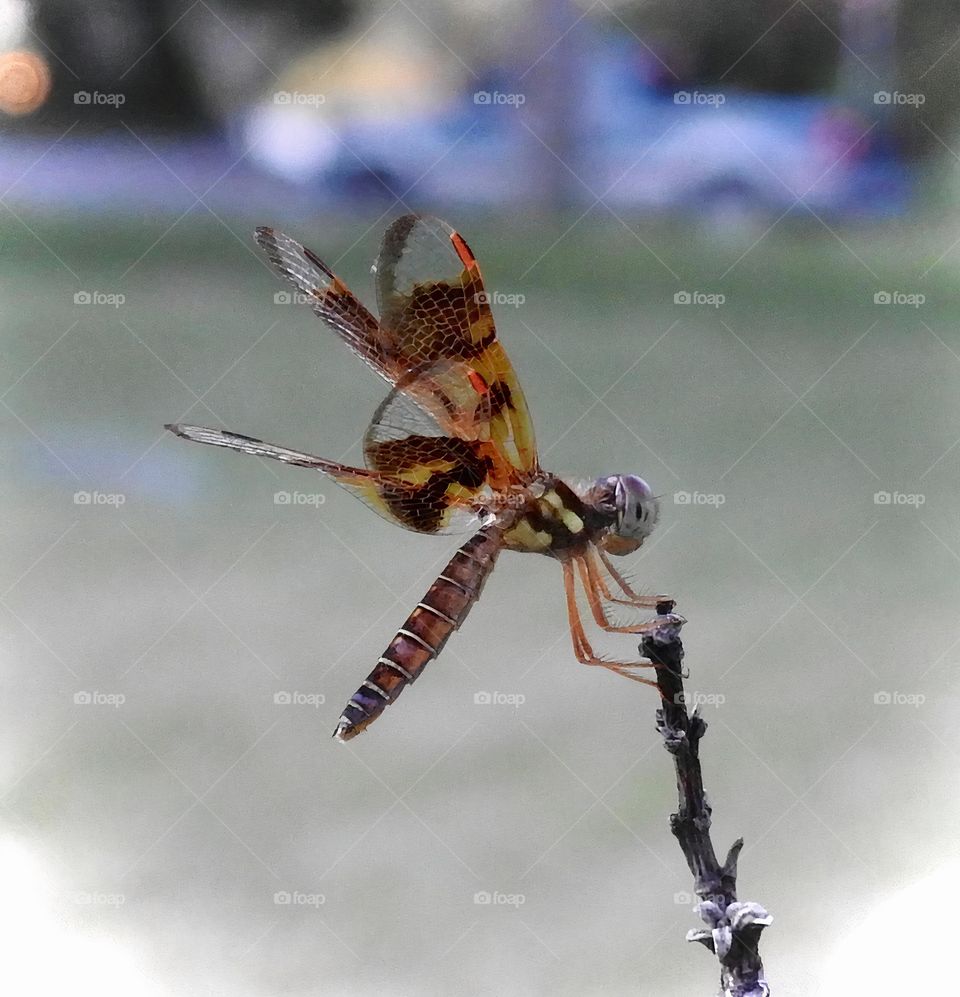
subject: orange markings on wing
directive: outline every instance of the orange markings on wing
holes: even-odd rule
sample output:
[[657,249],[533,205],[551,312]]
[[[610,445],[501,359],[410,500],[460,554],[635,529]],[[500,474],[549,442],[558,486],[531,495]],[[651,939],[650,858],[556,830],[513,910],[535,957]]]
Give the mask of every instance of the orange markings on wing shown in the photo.
[[477,371],[471,370],[468,374],[468,378],[478,394],[483,395],[489,391],[489,386],[482,376]]
[[476,264],[476,259],[469,247],[460,235],[454,231],[450,237],[455,250],[458,256],[468,270]]

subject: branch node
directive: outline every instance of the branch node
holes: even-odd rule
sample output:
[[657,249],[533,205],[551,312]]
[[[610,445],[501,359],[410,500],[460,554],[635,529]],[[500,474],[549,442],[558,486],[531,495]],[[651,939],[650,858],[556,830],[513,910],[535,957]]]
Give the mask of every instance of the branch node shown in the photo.
[[737,867],[739,855],[743,847],[744,843],[743,838],[738,838],[733,844],[728,851],[726,859],[721,870],[723,876],[735,882],[737,875]]
[[689,718],[689,728],[688,735],[691,741],[695,744],[704,736],[708,728],[708,724],[699,713],[699,706]]

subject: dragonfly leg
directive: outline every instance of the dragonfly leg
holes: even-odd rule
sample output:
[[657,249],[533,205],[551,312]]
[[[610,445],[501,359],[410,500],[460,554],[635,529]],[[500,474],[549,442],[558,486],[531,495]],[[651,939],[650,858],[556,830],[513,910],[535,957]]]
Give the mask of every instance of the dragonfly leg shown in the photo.
[[[609,592],[591,555],[589,549],[586,554],[575,558],[582,583],[592,615],[598,626],[606,632],[617,633],[642,634],[653,630],[662,625],[662,621],[656,619],[628,626],[621,626],[611,622],[607,615],[602,600],[608,599]],[[641,608],[635,604],[630,604],[635,608]]]
[[595,572],[599,579],[602,595],[610,602],[642,608],[655,609],[659,603],[669,600],[669,596],[661,595],[647,596],[636,593],[626,580],[614,566],[606,552],[599,548],[592,548],[592,553],[596,554],[610,575],[627,598],[624,599],[612,596],[600,571]]
[[606,660],[598,657],[594,652],[587,638],[577,605],[574,568],[571,560],[564,560],[562,564],[569,622],[574,651],[578,661],[585,665],[605,668],[634,681],[657,687],[655,681],[632,674],[632,668],[655,668],[655,663],[643,659],[633,662],[625,662]]

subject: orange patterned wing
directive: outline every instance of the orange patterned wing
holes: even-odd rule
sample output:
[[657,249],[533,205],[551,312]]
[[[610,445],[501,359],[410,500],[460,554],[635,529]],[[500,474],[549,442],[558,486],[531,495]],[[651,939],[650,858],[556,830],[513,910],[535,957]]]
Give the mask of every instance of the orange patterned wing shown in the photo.
[[411,529],[426,532],[453,531],[500,508],[499,493],[526,482],[538,468],[533,432],[523,394],[511,365],[498,339],[476,260],[460,236],[441,220],[408,215],[395,222],[386,232],[375,269],[382,316],[380,323],[316,255],[289,237],[271,228],[257,228],[256,237],[276,271],[302,293],[315,312],[352,350],[395,387],[375,415],[363,441],[366,466],[376,474],[381,501],[379,511]]
[[[438,457],[446,456],[446,466],[438,473],[432,473],[424,480],[383,471],[355,468],[299,451],[266,443],[258,439],[224,430],[181,424],[170,424],[166,428],[181,438],[319,471],[353,494],[384,518],[412,530],[431,533],[455,533],[472,532],[478,528],[485,510],[474,506],[474,493],[470,487],[477,479],[478,469],[467,452],[452,450],[445,454],[438,451],[429,456],[429,464],[436,466]],[[461,482],[468,486],[457,493],[454,486]],[[428,454],[420,452],[425,460]]]
[[[478,451],[489,464],[488,481],[496,489],[527,480],[538,468],[534,434],[524,395],[508,357],[498,339],[489,302],[476,259],[460,234],[438,218],[407,215],[394,222],[385,233],[375,270],[383,341],[388,343],[398,366],[406,370],[378,415],[392,412],[399,392],[407,395],[434,418],[440,429],[449,436],[480,445]],[[368,433],[368,463],[371,458]]]
[[493,464],[487,443],[447,435],[435,420],[399,389],[395,389],[380,406],[364,437],[364,454],[367,467],[417,490],[422,497],[425,514],[421,522],[411,527],[426,532],[435,532],[430,524],[438,504],[471,509],[481,518],[498,511],[504,500],[494,487]]

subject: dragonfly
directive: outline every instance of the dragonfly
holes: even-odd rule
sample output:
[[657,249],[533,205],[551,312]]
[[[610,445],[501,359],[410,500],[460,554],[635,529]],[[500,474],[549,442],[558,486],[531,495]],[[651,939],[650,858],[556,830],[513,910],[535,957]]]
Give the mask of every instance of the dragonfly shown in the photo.
[[653,611],[670,597],[638,593],[611,560],[637,551],[654,529],[659,516],[659,501],[643,478],[623,472],[588,481],[561,477],[540,468],[532,423],[521,386],[496,331],[490,303],[475,256],[459,233],[439,218],[407,214],[388,226],[374,267],[378,320],[314,252],[274,228],[257,227],[254,237],[276,274],[293,285],[329,329],[391,386],[363,435],[363,469],[220,429],[173,423],[166,428],[184,439],[311,469],[327,476],[393,523],[421,534],[470,534],[406,619],[341,713],[333,737],[346,742],[365,730],[437,656],[477,602],[502,550],[542,554],[560,563],[574,654],[579,662],[657,687],[637,671],[657,666],[646,658],[615,660],[594,653],[581,612],[582,592],[593,621],[602,632],[641,635],[664,623],[663,616],[622,626],[615,618],[624,610]]

